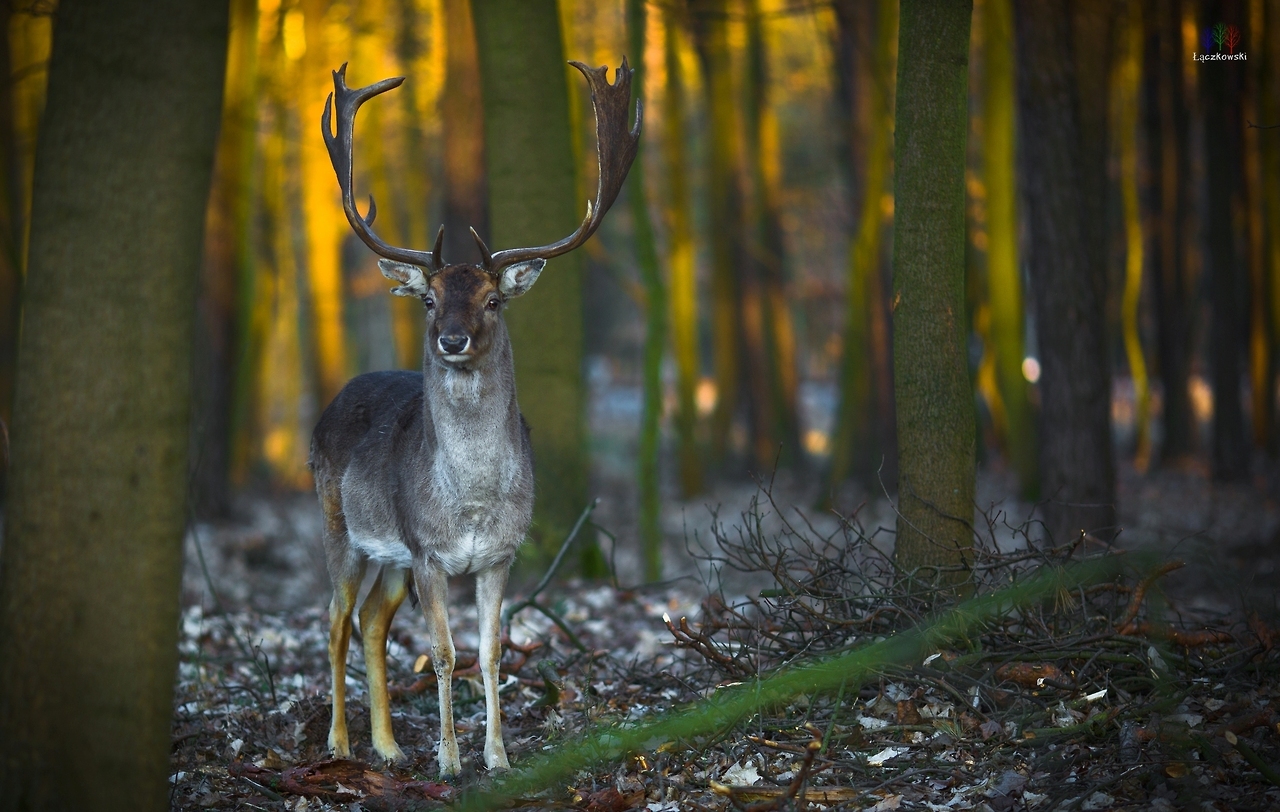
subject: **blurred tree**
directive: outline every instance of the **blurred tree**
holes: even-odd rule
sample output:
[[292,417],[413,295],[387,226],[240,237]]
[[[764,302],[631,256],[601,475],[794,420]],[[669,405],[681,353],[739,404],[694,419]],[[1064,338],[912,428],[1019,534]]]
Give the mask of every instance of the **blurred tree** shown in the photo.
[[[662,363],[666,341],[668,308],[666,288],[661,275],[645,187],[644,139],[642,137],[627,183],[637,257],[645,295],[645,334],[643,354],[643,402],[637,465],[639,493],[640,537],[645,580],[656,581],[662,577],[662,557],[661,498],[659,486],[659,434],[663,405]],[[644,0],[627,0],[627,25],[629,48],[635,72],[633,83],[637,96],[643,98],[646,80],[645,62],[646,48],[646,16]]]
[[216,2],[64,2],[60,4],[35,176],[29,265],[14,409],[12,476],[0,579],[0,809],[160,810],[167,808],[172,691],[176,665],[193,327],[202,230],[218,124],[227,40],[228,4]]
[[480,254],[469,231],[473,226],[486,242],[490,242],[488,185],[486,175],[486,151],[484,109],[482,105],[480,66],[470,0],[444,0],[446,68],[442,108],[445,251],[449,262],[480,262]]
[[212,187],[206,215],[204,254],[197,316],[191,461],[196,512],[203,516],[225,516],[230,509],[232,436],[235,430],[237,369],[243,362],[244,323],[251,311],[240,288],[252,284],[253,265],[251,220],[254,209],[258,66],[258,0],[232,0],[230,7],[230,32],[220,131],[217,144]]
[[939,580],[952,583],[965,578],[973,539],[975,456],[973,397],[968,374],[964,288],[965,256],[965,166],[967,127],[968,54],[972,5],[970,0],[902,0],[900,10],[895,144],[894,311],[894,372],[899,454],[899,513],[895,555],[900,569],[948,568]]
[[681,58],[685,19],[684,5],[674,3],[664,8],[664,65],[666,76],[661,119],[668,202],[666,219],[671,310],[671,338],[676,370],[676,436],[681,492],[686,499],[703,490],[702,463],[696,436],[697,419],[696,392],[699,376],[697,285],[693,240],[693,213],[689,195],[686,139],[689,133],[685,108],[687,83]]
[[[1234,63],[1209,63],[1210,69],[1202,71],[1204,145],[1208,195],[1205,240],[1205,259],[1211,314],[1209,356],[1213,402],[1211,465],[1213,477],[1220,481],[1244,480],[1249,476],[1249,446],[1246,437],[1241,389],[1244,360],[1247,352],[1248,324],[1246,301],[1248,290],[1247,271],[1238,250],[1239,240],[1233,216],[1234,207],[1244,202],[1238,196],[1243,181],[1240,154],[1243,147],[1241,111],[1242,71],[1234,69]],[[1240,4],[1227,0],[1211,0],[1203,10],[1202,25],[1216,20],[1241,20]]]
[[1139,322],[1139,307],[1143,286],[1144,250],[1143,220],[1139,199],[1139,156],[1138,135],[1142,77],[1142,48],[1144,36],[1142,0],[1128,0],[1118,41],[1120,56],[1115,65],[1111,95],[1113,110],[1111,127],[1118,157],[1126,252],[1125,273],[1121,314],[1122,336],[1134,392],[1135,447],[1133,464],[1139,473],[1145,473],[1150,462],[1149,385]]
[[733,74],[733,61],[729,35],[730,13],[738,8],[735,0],[688,0],[694,39],[703,73],[704,102],[707,116],[706,187],[708,217],[708,238],[711,250],[711,323],[716,398],[711,417],[711,455],[714,465],[724,465],[729,450],[731,429],[739,405],[741,368],[738,270],[744,266],[741,174],[743,158],[739,109]]
[[894,414],[888,309],[883,282],[885,200],[892,202],[893,114],[898,31],[897,0],[880,0],[874,7],[859,0],[842,0],[835,4],[838,35],[839,85],[852,173],[860,173],[862,194],[858,210],[858,229],[850,248],[843,347],[838,385],[839,389],[828,474],[828,495],[851,474],[871,488],[881,479],[891,488],[896,484],[896,431]]
[[[1248,349],[1253,443],[1260,448],[1273,450],[1275,395],[1275,366],[1272,354],[1266,255],[1266,233],[1264,227],[1263,171],[1259,128],[1247,127],[1243,132],[1243,187],[1249,293],[1249,328]],[[1264,12],[1262,0],[1248,0],[1242,19],[1246,40],[1244,52],[1260,55],[1252,62],[1246,63],[1243,77],[1242,114],[1245,122],[1258,122],[1260,109],[1262,76],[1269,56],[1264,47]]]
[[1156,330],[1156,357],[1162,392],[1163,437],[1160,451],[1161,463],[1179,462],[1191,454],[1193,446],[1193,417],[1188,393],[1192,347],[1192,289],[1184,242],[1190,232],[1188,194],[1190,174],[1188,146],[1188,108],[1183,86],[1179,0],[1153,0],[1145,19],[1152,32],[1147,39],[1146,67],[1144,73],[1147,83],[1147,152],[1150,162],[1149,176],[1155,227],[1152,231],[1154,268],[1151,278]]
[[[1274,360],[1280,357],[1280,136],[1273,129],[1261,142],[1263,196],[1266,216],[1262,229],[1267,236],[1266,274],[1271,331],[1273,370],[1280,365]],[[1258,49],[1262,54],[1259,102],[1259,124],[1272,126],[1280,123],[1280,0],[1266,0],[1263,15],[1263,43]],[[1273,430],[1273,442],[1280,446],[1280,439]]]
[[744,157],[749,180],[746,219],[747,256],[741,266],[740,315],[744,369],[749,397],[747,405],[753,432],[752,454],[758,471],[769,471],[775,463],[794,464],[804,461],[797,414],[798,378],[794,328],[786,290],[783,235],[780,219],[781,170],[778,152],[778,122],[771,105],[767,47],[760,0],[750,0],[747,11],[744,110]]
[[[1029,268],[1041,366],[1040,472],[1046,530],[1059,542],[1086,530],[1106,536],[1115,531],[1115,476],[1111,450],[1109,365],[1106,353],[1105,256],[1099,256],[1104,234],[1101,224],[1103,182],[1105,178],[1106,36],[1093,31],[1088,36],[1102,39],[1082,49],[1066,0],[1014,0],[1020,131],[1035,136],[1019,138],[1019,175],[1029,238]],[[1073,6],[1078,17],[1106,18],[1094,0],[1083,0]],[[1081,74],[1078,64],[1087,56],[1101,61]]]
[[[482,86],[488,179],[494,193],[489,196],[493,249],[548,244],[575,231],[582,214],[571,134],[566,69],[556,0],[475,0],[473,10]],[[512,305],[505,315],[515,350],[517,382],[522,410],[531,428],[536,463],[537,491],[533,536],[541,553],[553,554],[587,501],[587,471],[585,397],[583,382],[583,266],[580,252],[553,259],[531,292]],[[595,543],[589,543],[581,565],[587,576],[604,574],[603,560]]]
[[994,347],[995,374],[1005,422],[1004,448],[1017,475],[1022,498],[1034,499],[1038,493],[1036,434],[1028,394],[1029,386],[1022,369],[1025,352],[1024,294],[1018,246],[1019,236],[1017,204],[1014,30],[1011,0],[984,0],[982,7],[984,53],[983,126],[984,138],[982,155],[986,196],[988,285],[991,313],[990,337]]
[[300,0],[302,29],[298,31],[292,21],[298,19],[294,10],[284,14],[286,51],[293,51],[291,57],[302,61],[296,91],[300,95],[298,114],[307,135],[300,139],[303,220],[306,236],[305,266],[310,294],[314,352],[319,402],[325,405],[337,394],[351,373],[344,317],[344,288],[340,264],[340,247],[348,232],[335,187],[333,172],[323,140],[315,137],[313,128],[320,119],[326,98],[332,91],[331,71],[340,66],[334,54],[347,53],[347,43],[330,41],[332,37],[344,30],[325,21],[330,0]]

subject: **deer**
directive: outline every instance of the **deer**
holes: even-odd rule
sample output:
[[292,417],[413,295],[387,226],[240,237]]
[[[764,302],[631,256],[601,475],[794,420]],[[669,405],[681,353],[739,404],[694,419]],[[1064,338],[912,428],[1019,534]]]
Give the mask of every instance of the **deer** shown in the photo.
[[391,294],[419,298],[424,306],[425,328],[422,371],[385,371],[362,374],[349,381],[323,412],[313,433],[309,459],[323,516],[322,537],[332,588],[328,650],[332,684],[332,718],[327,745],[336,757],[351,757],[346,715],[346,663],[355,605],[368,566],[377,565],[378,572],[358,612],[367,677],[373,749],[386,763],[406,760],[392,732],[386,669],[386,643],[391,621],[412,587],[418,598],[430,633],[431,661],[437,680],[441,733],[436,755],[441,777],[461,773],[452,709],[452,679],[455,657],[447,610],[448,577],[474,573],[480,637],[479,658],[487,717],[484,759],[489,771],[509,768],[502,732],[499,693],[501,607],[511,564],[531,524],[534,501],[534,472],[529,430],[517,402],[512,342],[501,314],[510,301],[530,291],[548,260],[580,247],[593,235],[617,197],[638,149],[644,105],[636,101],[634,126],[628,128],[631,71],[624,56],[611,84],[607,70],[571,61],[590,86],[597,133],[598,187],[581,224],[569,235],[549,245],[491,251],[473,227],[481,263],[444,264],[442,225],[431,252],[392,246],[375,235],[376,204],[370,195],[367,216],[359,214],[353,192],[354,119],[361,104],[402,84],[401,76],[351,90],[346,83],[346,64],[333,72],[334,90],[327,99],[321,122],[325,143],[339,183],[343,209],[353,232],[378,255],[381,274],[397,283]]

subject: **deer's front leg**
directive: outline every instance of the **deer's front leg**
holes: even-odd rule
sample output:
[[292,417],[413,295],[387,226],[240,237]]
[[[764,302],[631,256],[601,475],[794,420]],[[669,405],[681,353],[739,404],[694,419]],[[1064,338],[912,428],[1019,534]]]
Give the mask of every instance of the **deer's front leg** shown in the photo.
[[503,564],[478,573],[476,583],[476,594],[480,636],[479,661],[485,691],[487,726],[484,754],[486,765],[490,770],[508,768],[509,764],[503,740],[499,694],[498,672],[501,655],[500,626],[501,622],[500,613],[510,564]]
[[419,564],[414,567],[415,582],[422,601],[422,606],[431,637],[432,662],[438,683],[438,700],[441,723],[441,735],[438,751],[438,761],[441,776],[458,775],[461,771],[452,710],[452,677],[455,661],[455,652],[448,623],[447,606],[447,575],[443,570],[427,564]]

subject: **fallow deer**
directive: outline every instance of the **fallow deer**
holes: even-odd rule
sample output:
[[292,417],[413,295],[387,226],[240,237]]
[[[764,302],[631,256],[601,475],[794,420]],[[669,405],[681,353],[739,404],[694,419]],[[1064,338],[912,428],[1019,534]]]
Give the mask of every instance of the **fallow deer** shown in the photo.
[[[557,243],[491,252],[473,229],[482,259],[481,265],[442,263],[443,226],[430,252],[390,246],[372,232],[377,207],[370,196],[368,215],[361,217],[354,202],[352,164],[354,117],[362,102],[401,85],[403,76],[356,89],[346,87],[345,65],[333,74],[335,90],[327,100],[321,127],[340,186],[345,214],[356,234],[379,256],[381,273],[400,284],[390,292],[423,300],[426,322],[422,372],[392,371],[367,373],[351,380],[324,411],[313,433],[310,460],[324,517],[323,538],[332,585],[329,649],[332,681],[332,720],[328,743],[335,756],[350,755],[345,712],[346,657],[352,628],[351,617],[367,564],[381,567],[359,613],[368,683],[373,747],[382,759],[399,762],[405,758],[392,732],[386,677],[386,640],[391,620],[407,593],[410,573],[431,634],[431,660],[437,677],[441,734],[437,753],[440,775],[456,775],[461,769],[453,722],[451,681],[455,658],[446,607],[448,576],[474,573],[480,637],[479,661],[486,701],[487,729],[484,757],[488,769],[507,768],[499,705],[500,610],[510,565],[530,525],[534,500],[533,462],[528,429],[517,405],[512,345],[501,313],[510,300],[530,290],[548,259],[578,248],[594,233],[617,196],[636,153],[643,111],[637,100],[634,127],[628,129],[631,72],[625,60],[610,84],[605,66],[594,70],[574,61],[589,83],[597,125],[599,186],[580,227]],[[333,108],[337,118],[336,134],[330,129]]]

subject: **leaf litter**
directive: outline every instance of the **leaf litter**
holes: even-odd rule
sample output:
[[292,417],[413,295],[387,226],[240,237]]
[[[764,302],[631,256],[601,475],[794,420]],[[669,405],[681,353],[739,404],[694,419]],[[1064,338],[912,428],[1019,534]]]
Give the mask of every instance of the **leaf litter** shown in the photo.
[[[1280,689],[1274,627],[1267,619],[1193,601],[1184,607],[1161,588],[1179,564],[1171,560],[1005,614],[910,665],[885,665],[873,680],[766,709],[714,733],[687,740],[656,740],[642,751],[584,765],[567,780],[503,802],[505,806],[616,812],[630,809],[767,811],[800,808],[898,810],[1280,809]],[[639,589],[575,582],[553,585],[541,598],[542,611],[523,611],[513,619],[504,647],[503,716],[508,751],[516,769],[601,724],[626,725],[715,695],[721,688],[904,632],[948,599],[925,580],[895,571],[883,531],[868,532],[853,513],[831,530],[778,503],[766,487],[730,526],[714,520],[689,546],[707,573],[745,572],[766,585],[730,594],[716,578]],[[370,744],[359,645],[351,647],[348,686],[352,759],[332,759],[326,748],[329,720],[326,612],[314,606],[275,611],[191,605],[183,612],[171,773],[173,809],[369,810],[438,809],[464,804],[467,791],[493,786],[483,767],[484,703],[473,668],[477,619],[463,587],[450,613],[460,657],[453,691],[464,774],[449,784],[436,779],[437,708],[425,626],[413,611],[401,612],[392,628],[388,659],[396,736],[410,761],[394,767],[378,764]],[[968,576],[975,593],[989,592],[1034,570],[1083,558],[1127,555],[1087,536],[1056,546],[1033,538],[1027,525],[1001,529],[1022,542],[1014,549],[996,542],[997,511],[976,548]],[[508,607],[527,596],[512,590]]]

